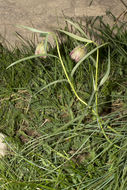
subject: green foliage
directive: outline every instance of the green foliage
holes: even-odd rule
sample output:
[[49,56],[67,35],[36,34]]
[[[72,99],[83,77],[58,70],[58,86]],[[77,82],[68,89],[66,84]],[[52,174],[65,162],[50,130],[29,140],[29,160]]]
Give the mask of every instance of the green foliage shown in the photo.
[[[61,58],[71,83],[75,90],[74,91],[65,75],[58,54],[58,47],[51,48],[47,55],[47,59],[42,59],[38,56],[34,56],[35,46],[32,42],[27,45],[23,42],[21,47],[10,50],[2,44],[0,46],[0,68],[1,72],[0,79],[0,102],[1,106],[0,111],[0,131],[6,135],[6,142],[10,151],[5,157],[0,160],[0,189],[13,190],[21,189],[28,190],[34,189],[65,190],[84,190],[101,190],[105,189],[110,190],[125,190],[127,185],[127,116],[126,105],[127,99],[126,80],[127,68],[126,64],[127,60],[126,52],[127,46],[127,34],[123,26],[116,25],[112,28],[104,24],[102,18],[87,20],[87,31],[80,25],[71,21],[66,21],[74,27],[77,33],[73,35],[69,30],[62,34],[58,33],[60,43],[59,47]],[[87,55],[76,65],[70,58],[69,54],[74,47],[83,39],[90,44],[86,45]],[[95,110],[96,105],[98,108],[99,118],[101,121],[103,129],[100,129],[98,119],[91,110]],[[97,46],[92,40],[86,39],[90,34],[90,39],[99,39],[98,43],[103,45]],[[75,95],[75,91],[83,101],[88,103],[86,107]],[[66,41],[61,40],[64,34],[69,34]],[[98,68],[97,66],[97,50],[99,50]],[[99,19],[100,26],[96,27],[96,23]],[[34,32],[43,32],[35,29]],[[49,32],[44,34],[48,36]],[[95,91],[98,86],[98,92]],[[75,40],[75,35],[78,35]],[[32,30],[31,28],[26,28]]]

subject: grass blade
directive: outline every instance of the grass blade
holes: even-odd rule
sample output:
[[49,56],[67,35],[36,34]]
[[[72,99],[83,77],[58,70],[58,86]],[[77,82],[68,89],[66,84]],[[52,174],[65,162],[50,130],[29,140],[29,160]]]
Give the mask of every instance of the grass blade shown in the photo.
[[101,80],[99,86],[101,86],[105,83],[109,76],[110,72],[110,47],[108,47],[108,63],[107,70],[104,76]]
[[84,31],[80,28],[78,24],[74,23],[71,21],[67,19],[66,20],[66,21],[76,28],[76,29],[84,35],[85,35],[86,38],[88,38]]
[[49,32],[45,32],[40,30],[38,30],[34,28],[21,25],[17,25],[18,28],[24,28],[29,30],[33,32],[45,34],[43,35],[47,36],[45,35],[49,34]]
[[76,64],[71,73],[71,76],[73,76],[75,72],[82,62],[86,59],[92,54],[96,51],[98,50],[96,49],[98,49],[108,44],[109,43],[105,43],[95,48],[88,53]]
[[85,38],[81,37],[69,32],[62,30],[57,30],[59,31],[66,34],[67,35],[77,40],[82,42],[91,43],[92,41]]
[[45,89],[52,85],[63,82],[69,82],[65,79],[60,80],[54,81],[50,83],[41,89],[36,93],[33,95],[36,95]]
[[38,57],[43,56],[48,56],[56,58],[58,58],[58,57],[51,54],[37,54],[39,55],[34,55],[24,58],[18,60],[9,65],[6,69],[8,69],[13,66],[24,61]]

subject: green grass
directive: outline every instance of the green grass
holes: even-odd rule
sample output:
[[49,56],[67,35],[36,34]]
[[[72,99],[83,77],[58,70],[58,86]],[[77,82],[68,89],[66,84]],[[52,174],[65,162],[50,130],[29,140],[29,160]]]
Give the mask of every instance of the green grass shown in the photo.
[[[36,189],[65,190],[126,190],[127,184],[127,110],[127,34],[125,25],[117,22],[113,27],[105,25],[102,18],[91,19],[87,20],[87,31],[82,25],[78,28],[69,31],[68,28],[69,23],[67,23],[66,31],[71,32],[85,39],[90,35],[90,41],[94,39],[94,43],[90,43],[86,47],[88,53],[96,48],[96,44],[105,46],[95,49],[99,51],[98,69],[96,63],[97,51],[94,52],[82,62],[75,69],[76,63],[70,59],[69,54],[73,48],[81,42],[59,31],[58,36],[59,45],[51,48],[48,53],[50,54],[46,59],[42,59],[36,56],[36,57],[17,62],[15,61],[34,55],[35,47],[34,43],[31,41],[22,42],[22,46],[14,48],[11,51],[5,44],[0,44],[0,69],[1,73],[0,78],[0,131],[6,135],[6,142],[10,150],[9,154],[0,160],[0,188],[3,190],[27,190]],[[71,83],[67,79],[59,58],[60,55]],[[93,79],[98,86],[93,86]],[[13,62],[17,63],[13,66],[9,67]],[[60,54],[58,57],[58,48],[60,48]],[[89,105],[83,104],[78,97],[84,102]],[[62,41],[63,37],[66,37],[66,41]],[[79,95],[75,97],[75,91]],[[102,85],[98,88],[101,80]]]

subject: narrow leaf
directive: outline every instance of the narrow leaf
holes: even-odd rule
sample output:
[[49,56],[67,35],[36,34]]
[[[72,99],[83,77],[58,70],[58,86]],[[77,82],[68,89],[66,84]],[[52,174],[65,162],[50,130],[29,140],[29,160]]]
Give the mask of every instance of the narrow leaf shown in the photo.
[[71,76],[73,76],[76,70],[85,59],[86,59],[92,54],[96,51],[98,50],[96,49],[98,49],[108,44],[109,43],[105,43],[95,48],[88,53],[76,64],[71,73]]
[[101,80],[99,86],[101,86],[105,83],[109,76],[110,70],[110,48],[108,48],[108,63],[107,70],[104,76]]
[[52,85],[63,82],[69,82],[65,79],[60,79],[62,80],[57,80],[50,83],[42,88],[37,92],[33,95],[36,95],[45,89]]
[[74,23],[71,21],[67,19],[65,20],[77,29],[79,30],[77,31],[79,31],[84,35],[85,35],[86,38],[88,38],[84,31],[82,30],[78,24]]
[[96,92],[96,87],[94,77],[92,72],[93,84],[94,92]]
[[9,65],[6,69],[8,69],[13,66],[21,62],[31,59],[42,56],[48,56],[56,58],[58,58],[58,57],[51,54],[37,54],[39,55],[34,55],[24,58],[21,59],[16,61]]
[[92,41],[85,38],[81,37],[69,32],[62,30],[57,30],[61,32],[62,32],[71,37],[79,41],[90,43],[92,42]]
[[21,25],[17,25],[18,28],[24,28],[29,30],[33,32],[45,34],[45,35],[49,34],[49,32],[45,32],[40,30],[38,30],[34,28],[29,27]]
[[47,47],[48,39],[49,35],[46,35],[44,46],[45,51],[47,54]]

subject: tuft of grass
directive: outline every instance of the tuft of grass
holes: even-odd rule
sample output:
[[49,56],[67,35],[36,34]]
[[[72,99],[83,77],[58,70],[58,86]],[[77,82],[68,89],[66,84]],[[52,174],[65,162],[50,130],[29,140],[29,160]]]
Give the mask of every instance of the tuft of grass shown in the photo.
[[[84,189],[89,190],[118,189],[122,190],[126,189],[127,183],[127,111],[127,85],[126,81],[127,71],[127,34],[124,26],[117,23],[112,27],[104,23],[102,18],[93,18],[86,21],[87,25],[87,31],[80,24],[69,21],[67,26],[71,24],[75,32],[73,33],[66,26],[66,30],[58,31],[55,46],[50,48],[46,59],[42,59],[38,56],[34,56],[35,46],[32,42],[22,42],[22,46],[9,50],[7,46],[0,44],[0,68],[1,72],[0,79],[0,101],[1,105],[0,112],[0,131],[6,135],[6,143],[9,149],[9,153],[1,159],[0,166],[0,188],[4,190],[30,189],[71,190],[80,190]],[[79,39],[85,43],[89,43],[86,47],[87,51],[87,55],[77,64],[70,58],[69,54],[74,47],[81,43]],[[99,22],[99,27],[95,24]]]

